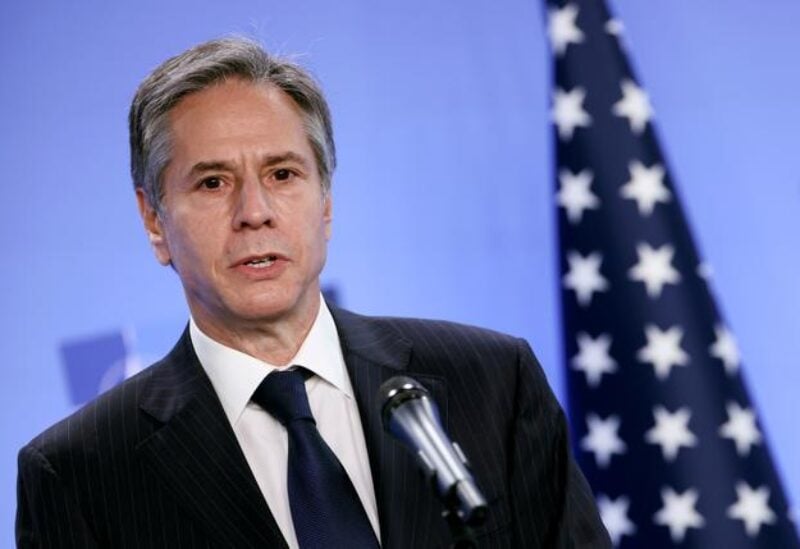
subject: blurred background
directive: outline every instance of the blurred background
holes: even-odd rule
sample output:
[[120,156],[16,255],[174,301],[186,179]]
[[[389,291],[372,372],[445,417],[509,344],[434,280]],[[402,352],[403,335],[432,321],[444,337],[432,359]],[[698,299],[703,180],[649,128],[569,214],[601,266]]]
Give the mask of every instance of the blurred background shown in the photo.
[[[335,224],[324,282],[343,306],[365,313],[434,317],[481,325],[527,338],[535,350],[559,398],[564,398],[559,316],[555,208],[549,104],[550,69],[541,3],[537,0],[406,1],[401,3],[246,0],[229,1],[25,2],[15,0],[0,3],[0,163],[6,175],[2,187],[2,299],[3,413],[0,419],[0,546],[12,546],[17,449],[37,433],[107,387],[167,352],[185,326],[187,313],[177,276],[154,261],[138,219],[128,170],[127,109],[138,82],[162,60],[200,41],[234,32],[258,38],[274,53],[294,54],[320,78],[332,106],[340,164],[334,180]],[[796,423],[800,362],[800,175],[798,170],[800,5],[793,1],[709,0],[705,2],[610,0],[610,7],[623,22],[633,64],[655,107],[657,128],[700,251],[713,268],[712,288],[743,353],[743,369],[790,500],[800,502],[800,439]]]

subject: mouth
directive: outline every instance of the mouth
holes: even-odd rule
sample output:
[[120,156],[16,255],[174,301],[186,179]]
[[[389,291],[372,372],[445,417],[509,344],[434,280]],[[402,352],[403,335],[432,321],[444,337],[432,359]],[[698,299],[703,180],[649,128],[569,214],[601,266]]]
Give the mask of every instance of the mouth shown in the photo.
[[264,255],[248,257],[237,264],[258,269],[264,269],[269,267],[282,258],[277,254],[268,254]]

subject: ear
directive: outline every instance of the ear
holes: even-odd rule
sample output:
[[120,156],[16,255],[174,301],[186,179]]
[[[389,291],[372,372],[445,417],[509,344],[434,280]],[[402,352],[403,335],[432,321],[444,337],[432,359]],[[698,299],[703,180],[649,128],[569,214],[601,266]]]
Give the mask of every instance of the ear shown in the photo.
[[325,226],[325,234],[326,240],[330,240],[332,233],[333,208],[332,203],[332,195],[329,189],[324,198],[323,211],[323,219]]
[[137,203],[140,214],[152,248],[156,257],[160,264],[166,266],[171,264],[171,258],[166,237],[163,226],[162,220],[159,214],[151,204],[143,189],[137,187],[136,192]]

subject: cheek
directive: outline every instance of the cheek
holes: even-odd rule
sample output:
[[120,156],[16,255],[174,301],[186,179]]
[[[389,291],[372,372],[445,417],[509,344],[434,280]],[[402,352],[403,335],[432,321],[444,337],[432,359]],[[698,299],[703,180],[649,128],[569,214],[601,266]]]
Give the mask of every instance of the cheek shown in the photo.
[[201,269],[203,264],[210,263],[214,255],[214,251],[218,246],[214,231],[208,222],[197,222],[193,219],[183,219],[176,217],[168,235],[169,247],[173,261],[178,263],[177,267],[182,270],[191,271],[197,269]]
[[314,240],[314,246],[316,249],[316,254],[319,262],[320,262],[324,265],[327,255],[327,248],[331,233],[330,229],[331,229],[330,223],[323,220],[319,227],[317,227],[313,236]]
[[314,245],[324,247],[330,236],[330,225],[329,221],[324,214],[324,210],[317,207],[308,215],[310,215],[309,219],[313,219],[314,221],[308,228],[309,238]]

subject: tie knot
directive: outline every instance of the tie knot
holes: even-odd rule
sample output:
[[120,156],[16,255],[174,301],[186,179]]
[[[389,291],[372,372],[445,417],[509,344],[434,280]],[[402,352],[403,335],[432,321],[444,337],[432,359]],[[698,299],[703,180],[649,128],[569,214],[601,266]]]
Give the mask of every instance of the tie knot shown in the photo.
[[263,408],[282,424],[286,425],[294,420],[303,419],[314,421],[309,405],[304,382],[305,378],[302,369],[291,369],[293,370],[274,371],[265,378],[253,394],[252,400]]

